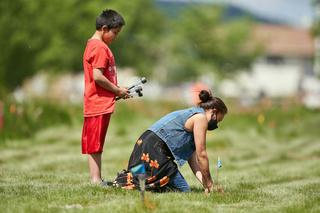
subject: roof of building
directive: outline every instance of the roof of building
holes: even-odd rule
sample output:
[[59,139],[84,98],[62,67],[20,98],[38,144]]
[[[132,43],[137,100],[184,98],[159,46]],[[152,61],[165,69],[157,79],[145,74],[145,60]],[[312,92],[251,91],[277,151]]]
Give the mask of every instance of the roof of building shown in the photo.
[[265,52],[269,55],[281,56],[294,57],[313,57],[315,50],[314,39],[311,34],[309,30],[305,29],[294,28],[292,27],[280,25],[262,24],[257,24],[253,29],[253,33],[254,39],[264,47]]

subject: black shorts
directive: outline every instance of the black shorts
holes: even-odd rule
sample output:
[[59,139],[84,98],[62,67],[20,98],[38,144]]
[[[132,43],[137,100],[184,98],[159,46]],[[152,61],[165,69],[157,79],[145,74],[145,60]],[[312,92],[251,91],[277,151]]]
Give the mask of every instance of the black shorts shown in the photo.
[[146,190],[156,191],[160,191],[165,188],[165,187],[178,170],[176,163],[174,162],[174,158],[171,152],[164,141],[151,131],[147,130],[148,131],[144,132],[136,142],[133,150],[130,157],[127,170],[125,170],[118,174],[116,181],[119,186],[129,189],[138,188],[139,183],[138,179],[131,174],[130,170],[131,168],[140,164],[144,164],[146,171]]

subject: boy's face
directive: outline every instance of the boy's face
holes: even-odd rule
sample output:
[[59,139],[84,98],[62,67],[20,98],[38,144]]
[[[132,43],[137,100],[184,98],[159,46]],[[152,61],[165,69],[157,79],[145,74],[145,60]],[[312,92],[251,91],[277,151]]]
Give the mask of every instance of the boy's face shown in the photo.
[[116,38],[120,31],[121,31],[122,27],[108,29],[107,27],[103,27],[102,31],[103,29],[102,40],[107,44],[111,44]]

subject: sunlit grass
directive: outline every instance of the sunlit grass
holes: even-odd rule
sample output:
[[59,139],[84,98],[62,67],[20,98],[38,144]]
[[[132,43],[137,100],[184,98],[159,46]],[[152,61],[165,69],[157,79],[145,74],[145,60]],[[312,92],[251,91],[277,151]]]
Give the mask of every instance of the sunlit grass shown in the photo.
[[[56,125],[46,128],[34,133],[32,137],[21,139],[11,139],[1,143],[0,152],[0,191],[1,199],[0,206],[1,212],[160,212],[320,212],[320,135],[315,131],[320,125],[320,113],[298,108],[282,113],[281,109],[276,109],[258,112],[265,114],[266,121],[271,116],[275,123],[282,124],[276,128],[265,123],[259,124],[254,113],[230,113],[218,130],[208,134],[208,150],[212,174],[216,181],[215,164],[219,155],[224,165],[219,172],[219,183],[225,188],[225,194],[216,193],[206,196],[187,165],[180,169],[192,187],[192,192],[187,194],[177,193],[146,193],[146,201],[143,205],[138,191],[129,191],[111,188],[106,189],[89,183],[86,155],[81,155],[80,143],[81,133],[81,122],[77,122],[72,125]],[[152,103],[143,104],[139,102],[128,105],[121,104],[113,116],[107,138],[103,158],[103,175],[105,179],[112,180],[120,170],[125,168],[134,143],[138,136],[153,122],[162,115],[181,106]],[[291,120],[293,114],[300,117],[298,123]],[[294,136],[290,132],[299,127]]]

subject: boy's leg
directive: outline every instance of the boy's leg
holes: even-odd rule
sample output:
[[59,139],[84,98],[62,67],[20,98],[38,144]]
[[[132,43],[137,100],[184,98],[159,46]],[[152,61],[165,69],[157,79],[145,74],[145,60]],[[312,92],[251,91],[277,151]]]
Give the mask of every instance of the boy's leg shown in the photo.
[[88,154],[88,158],[90,174],[91,182],[94,183],[100,183],[102,181],[101,174],[101,153],[97,153],[93,154]]
[[189,192],[191,191],[189,186],[188,184],[182,175],[179,170],[178,170],[176,174],[172,177],[168,185],[169,186],[170,186],[176,189],[181,192]]
[[83,130],[82,135],[82,154],[88,154],[88,159],[90,174],[91,182],[96,183],[100,183],[102,178],[101,177],[101,158],[105,139],[111,115],[112,114],[105,114],[103,115],[85,118]]

